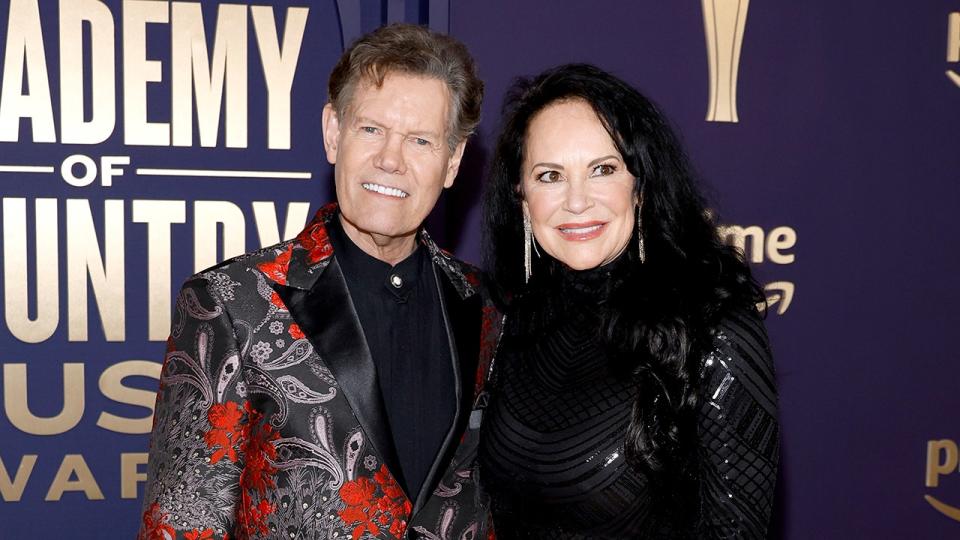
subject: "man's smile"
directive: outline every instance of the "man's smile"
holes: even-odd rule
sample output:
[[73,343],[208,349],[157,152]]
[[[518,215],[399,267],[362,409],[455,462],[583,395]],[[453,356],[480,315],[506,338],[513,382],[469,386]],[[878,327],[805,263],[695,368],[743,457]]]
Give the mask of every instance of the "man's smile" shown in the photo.
[[403,199],[410,195],[406,192],[394,187],[385,186],[380,184],[367,182],[360,184],[365,190],[388,196]]

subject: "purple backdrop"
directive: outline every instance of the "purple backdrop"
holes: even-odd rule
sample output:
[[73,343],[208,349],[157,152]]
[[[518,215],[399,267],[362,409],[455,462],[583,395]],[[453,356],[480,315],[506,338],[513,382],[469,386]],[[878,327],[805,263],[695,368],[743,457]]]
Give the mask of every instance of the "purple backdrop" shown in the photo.
[[[136,373],[112,384],[100,375],[132,360],[161,361],[164,343],[149,336],[148,277],[169,265],[172,283],[159,291],[169,298],[193,268],[198,211],[193,201],[229,201],[243,213],[246,250],[261,246],[251,202],[275,201],[282,235],[289,202],[309,202],[311,211],[330,198],[330,169],[322,158],[319,123],[327,76],[347,39],[390,20],[424,23],[465,41],[477,60],[487,89],[483,121],[455,185],[429,220],[435,237],[462,257],[479,263],[479,190],[503,95],[512,79],[567,61],[592,62],[630,81],[660,104],[679,131],[724,223],[763,235],[766,245],[746,244],[762,283],[791,283],[793,298],[781,298],[767,322],[776,358],[783,430],[782,467],[774,538],[945,538],[960,535],[960,480],[955,456],[960,433],[951,414],[960,407],[951,343],[960,295],[954,206],[960,200],[958,136],[960,115],[960,13],[960,1],[896,2],[761,2],[710,0],[705,2],[497,0],[483,2],[335,0],[272,2],[281,38],[290,6],[310,7],[291,91],[291,149],[268,149],[267,90],[251,11],[247,13],[248,140],[245,148],[227,148],[223,120],[214,147],[200,147],[195,118],[192,142],[185,146],[126,144],[124,135],[129,87],[124,83],[126,11],[134,12],[131,2],[105,1],[114,27],[86,27],[82,44],[85,79],[104,77],[91,62],[91,34],[113,38],[116,125],[102,144],[63,143],[60,45],[65,26],[56,2],[0,0],[0,39],[4,85],[0,100],[0,188],[3,198],[2,246],[13,254],[21,236],[28,242],[27,279],[16,281],[3,266],[5,322],[0,334],[4,411],[0,416],[0,538],[130,538],[140,522],[139,496],[121,488],[136,484],[136,469],[123,469],[120,455],[143,455],[149,437],[100,427],[101,411],[129,419],[146,419],[151,412],[115,389],[155,390],[157,378]],[[79,311],[68,307],[70,240],[88,203],[102,254],[119,229],[106,225],[105,200],[122,200],[123,302],[104,307],[125,313],[123,338],[108,340],[92,289],[88,294],[88,338],[71,337],[67,326]],[[33,344],[11,328],[12,295],[28,289],[31,319],[38,316],[35,216],[44,203],[57,206],[57,255],[41,249],[39,268],[58,268],[57,329]],[[26,369],[29,413],[38,417],[54,417],[64,408],[64,364],[83,365],[84,378],[69,378],[65,386],[84,393],[82,418],[59,434],[37,435],[12,420],[23,395],[16,375]],[[171,109],[171,23],[147,24],[146,57],[161,62],[162,81],[147,83],[146,108],[150,122],[184,122]],[[184,219],[170,226],[169,257],[148,265],[148,226],[134,220],[134,201],[183,201]],[[31,121],[1,104],[19,95],[39,96],[42,80],[13,81],[23,57],[23,34],[32,73],[45,66],[56,137],[47,143],[37,128],[44,100]],[[131,157],[111,185],[71,186],[61,178],[60,165],[72,154]],[[137,168],[165,168],[311,172],[310,180],[148,176]],[[707,121],[711,81],[729,91],[732,61],[738,57],[736,121]],[[208,49],[213,52],[218,2],[203,2]],[[39,4],[43,52],[29,33],[30,12]],[[710,78],[709,33],[717,40],[718,74]],[[8,172],[4,166],[52,166],[53,172]],[[91,120],[91,81],[84,86],[85,118]],[[742,38],[739,56],[725,45]],[[18,207],[26,208],[26,222],[18,221]]]

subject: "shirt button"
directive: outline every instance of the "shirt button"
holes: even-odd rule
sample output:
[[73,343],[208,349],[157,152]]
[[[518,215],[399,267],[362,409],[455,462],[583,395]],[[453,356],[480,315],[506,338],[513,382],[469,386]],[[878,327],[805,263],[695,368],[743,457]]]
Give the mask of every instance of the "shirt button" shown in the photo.
[[397,289],[401,288],[403,284],[403,280],[400,276],[396,274],[392,274],[390,277],[390,282],[393,287]]

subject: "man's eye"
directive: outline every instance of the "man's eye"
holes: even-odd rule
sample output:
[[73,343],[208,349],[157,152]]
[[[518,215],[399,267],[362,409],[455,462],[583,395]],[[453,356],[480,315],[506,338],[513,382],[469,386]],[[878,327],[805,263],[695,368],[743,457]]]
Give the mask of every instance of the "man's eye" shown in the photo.
[[593,171],[591,176],[608,176],[614,174],[616,171],[616,167],[612,165],[608,164],[601,164],[594,167]]
[[538,181],[546,183],[552,183],[560,181],[562,178],[559,172],[554,170],[550,170],[539,174],[537,177]]
[[369,134],[376,134],[379,132],[378,128],[371,126],[363,126],[360,128],[362,132]]
[[430,146],[431,142],[428,140],[423,138],[415,137],[413,139],[414,143],[420,146]]

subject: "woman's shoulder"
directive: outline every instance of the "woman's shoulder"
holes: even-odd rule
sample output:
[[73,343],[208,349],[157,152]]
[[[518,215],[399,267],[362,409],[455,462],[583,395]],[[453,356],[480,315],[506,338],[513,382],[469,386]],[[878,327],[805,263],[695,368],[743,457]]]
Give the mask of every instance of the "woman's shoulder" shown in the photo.
[[713,346],[729,352],[735,352],[749,360],[756,360],[768,365],[772,361],[768,338],[763,317],[757,310],[751,309],[739,308],[728,310],[720,317],[719,322],[712,330]]
[[776,396],[773,356],[771,351],[763,318],[759,312],[749,309],[728,310],[712,331],[712,342],[702,364],[704,381],[716,390],[720,390],[736,381],[760,402],[765,402],[768,407],[775,410]]

